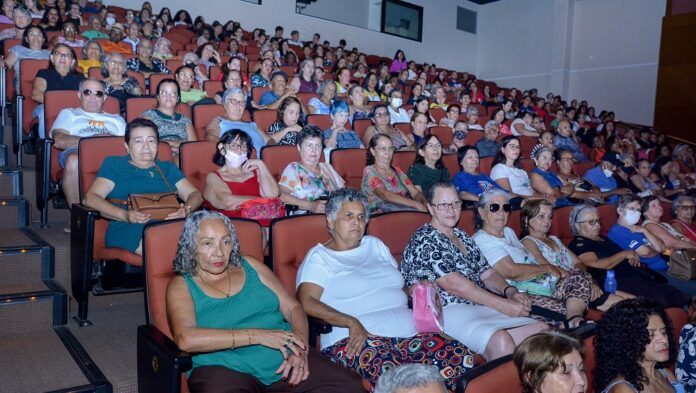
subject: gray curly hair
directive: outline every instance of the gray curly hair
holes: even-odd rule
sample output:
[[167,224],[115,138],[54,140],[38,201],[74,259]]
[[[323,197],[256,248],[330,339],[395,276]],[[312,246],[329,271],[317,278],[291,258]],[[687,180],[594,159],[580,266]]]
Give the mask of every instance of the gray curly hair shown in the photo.
[[429,385],[433,384],[438,386],[442,392],[446,392],[442,377],[435,366],[420,364],[408,364],[393,368],[384,373],[380,378],[375,388],[374,393],[394,393],[402,391],[405,389],[423,388]]
[[223,221],[227,227],[232,241],[232,248],[229,261],[229,265],[233,267],[241,267],[240,244],[234,227],[229,218],[220,213],[203,210],[194,213],[187,217],[178,244],[177,252],[173,263],[175,271],[181,274],[189,274],[193,276],[197,275],[196,269],[198,265],[196,260],[198,247],[197,238],[202,221],[210,219],[218,219]]
[[358,202],[362,204],[364,209],[366,224],[369,220],[370,212],[367,198],[363,192],[350,188],[342,188],[331,193],[325,207],[325,214],[328,221],[333,222],[335,221],[338,212],[345,202]]

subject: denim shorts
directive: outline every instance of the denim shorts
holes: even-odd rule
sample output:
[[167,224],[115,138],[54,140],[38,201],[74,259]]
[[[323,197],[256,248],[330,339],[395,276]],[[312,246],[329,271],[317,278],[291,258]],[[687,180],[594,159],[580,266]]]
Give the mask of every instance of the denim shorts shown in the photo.
[[78,148],[77,146],[73,146],[66,149],[60,152],[58,158],[59,160],[59,164],[61,168],[65,168],[65,162],[69,154],[77,154],[78,152]]

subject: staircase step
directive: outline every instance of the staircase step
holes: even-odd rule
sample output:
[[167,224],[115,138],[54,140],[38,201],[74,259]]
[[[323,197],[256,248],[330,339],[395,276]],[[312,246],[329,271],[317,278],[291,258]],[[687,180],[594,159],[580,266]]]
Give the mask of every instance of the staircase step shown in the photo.
[[0,197],[0,228],[27,228],[30,224],[30,209],[28,201],[24,197],[10,196],[6,196],[4,197]]
[[12,196],[23,196],[23,175],[22,170],[15,168],[3,168],[2,162],[0,156],[0,190],[12,190]]
[[55,252],[53,247],[32,231],[28,229],[6,229],[0,229],[0,282],[20,282],[26,280],[45,280],[54,278],[55,274],[54,262],[55,256]]

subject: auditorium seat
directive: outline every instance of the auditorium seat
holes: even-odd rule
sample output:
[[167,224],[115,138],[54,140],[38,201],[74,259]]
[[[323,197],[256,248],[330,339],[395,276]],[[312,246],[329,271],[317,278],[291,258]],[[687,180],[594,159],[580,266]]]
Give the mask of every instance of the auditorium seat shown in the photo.
[[[372,125],[372,123],[370,119],[358,119],[360,120],[355,120],[353,123],[353,129],[358,135],[362,140],[363,135],[365,134],[367,129]],[[366,148],[369,146],[365,146]]]
[[366,149],[358,148],[353,149],[333,149],[330,154],[330,163],[341,177],[346,181],[346,187],[353,188],[359,190],[361,189],[361,184],[366,161]]
[[414,232],[423,225],[431,221],[429,213],[409,211],[402,211],[379,214],[371,217],[368,224],[366,234],[377,237],[385,243],[398,263],[401,263],[402,254]]
[[322,114],[311,114],[307,116],[307,125],[314,125],[320,128],[322,132],[330,128],[332,124],[332,120],[330,115]]
[[571,205],[553,209],[553,217],[549,234],[558,237],[563,244],[569,244],[573,237],[573,231],[569,223],[569,217],[574,207]]
[[443,163],[449,172],[450,178],[453,178],[457,173],[461,171],[461,168],[457,159],[457,154],[443,154],[442,157]]
[[261,109],[263,110],[258,110],[254,112],[254,121],[257,125],[262,131],[267,132],[272,124],[277,121],[277,110],[273,109]]
[[19,90],[16,97],[16,108],[14,137],[13,146],[17,152],[17,164],[21,167],[23,154],[23,146],[29,137],[33,124],[38,124],[37,120],[32,118],[32,112],[39,104],[31,98],[33,82],[39,70],[48,68],[48,60],[28,59],[19,60]]
[[392,165],[401,169],[402,171],[407,172],[410,166],[414,163],[416,155],[416,151],[398,151],[393,154]]
[[150,82],[149,87],[149,94],[152,96],[156,95],[156,89],[158,85],[162,80],[167,79],[176,79],[173,73],[177,69],[169,67],[172,73],[166,74],[157,73],[155,74],[151,74],[149,78]]
[[600,221],[601,229],[600,233],[602,236],[606,236],[610,228],[616,223],[617,219],[616,206],[609,204],[598,205],[598,213]]
[[452,142],[454,138],[453,132],[452,128],[443,126],[430,127],[429,132],[433,135],[438,137],[443,147],[448,147]]

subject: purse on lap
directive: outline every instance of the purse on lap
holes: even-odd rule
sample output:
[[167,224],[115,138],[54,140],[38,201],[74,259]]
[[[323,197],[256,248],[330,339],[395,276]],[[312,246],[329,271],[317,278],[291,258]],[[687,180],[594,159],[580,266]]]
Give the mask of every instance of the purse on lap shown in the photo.
[[669,263],[668,274],[675,278],[683,280],[692,280],[696,278],[696,250],[692,249],[682,249],[671,252]]
[[[125,204],[127,204],[129,210],[135,210],[146,214],[150,214],[151,220],[164,220],[170,214],[175,212],[181,207],[176,192],[172,190],[171,186],[158,165],[154,166],[164,181],[170,191],[162,193],[135,193],[129,194],[128,199]],[[113,199],[110,201],[123,204],[119,201]]]
[[246,201],[240,204],[238,208],[240,212],[241,217],[249,219],[258,220],[272,219],[286,216],[286,211],[284,203],[278,198],[257,198],[255,199]]
[[413,315],[415,327],[419,333],[437,333],[443,331],[444,327],[444,322],[442,308],[438,291],[436,285],[430,283],[417,284],[413,286],[412,291]]

